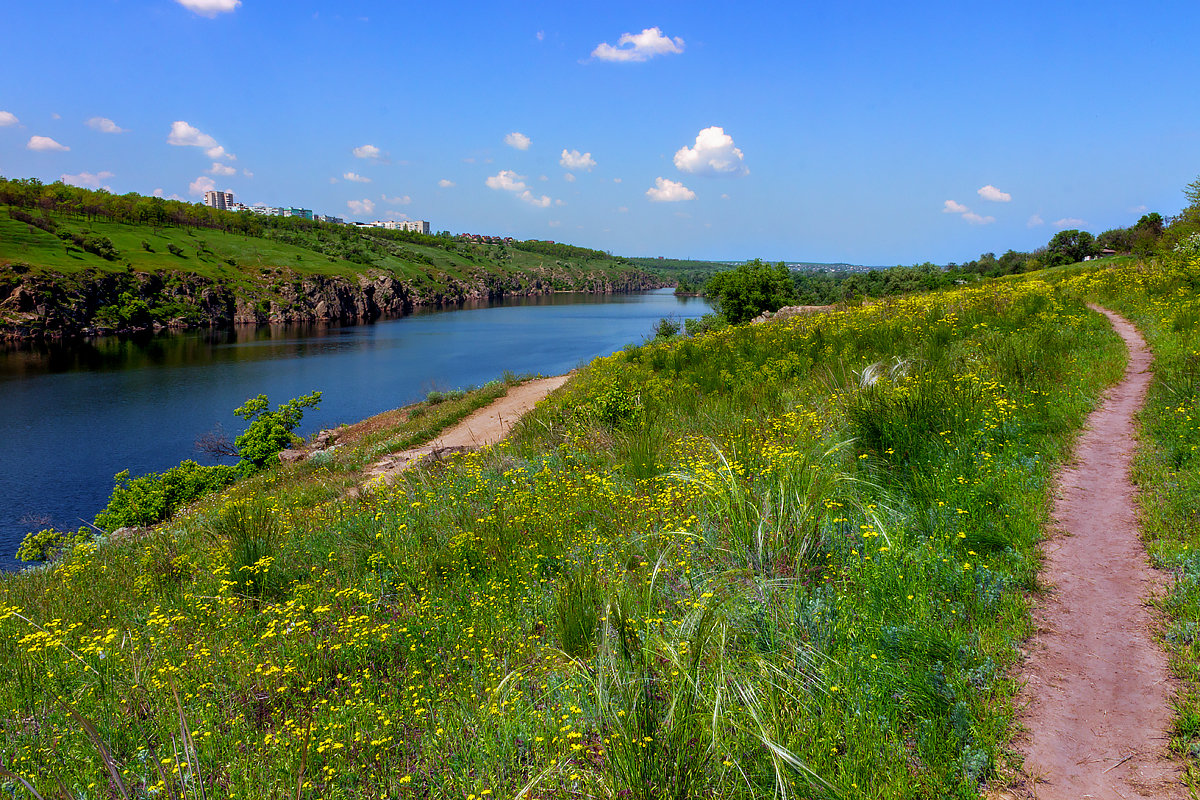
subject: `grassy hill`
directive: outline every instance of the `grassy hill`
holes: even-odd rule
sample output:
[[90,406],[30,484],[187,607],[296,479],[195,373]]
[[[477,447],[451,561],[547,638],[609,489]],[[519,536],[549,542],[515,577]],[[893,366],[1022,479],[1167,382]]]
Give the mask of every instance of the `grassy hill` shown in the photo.
[[[1198,527],[1179,482],[1193,482],[1195,427],[1174,410],[1195,402],[1196,303],[1168,304],[1200,271],[1196,263],[1184,269],[1094,267],[1027,276],[645,345],[594,362],[528,418],[505,445],[413,469],[399,483],[351,497],[362,467],[397,442],[410,444],[477,401],[412,410],[365,427],[371,435],[241,482],[157,528],[80,546],[55,565],[0,581],[0,748],[6,767],[49,792],[60,779],[71,793],[167,793],[247,798],[508,797],[973,797],[1011,775],[1015,684],[1010,671],[1026,635],[1050,484],[1085,414],[1124,368],[1120,342],[1083,301],[1100,296],[1143,321],[1172,369],[1161,376],[1162,423],[1149,433],[1143,469],[1165,485],[1158,557],[1192,575]],[[1183,581],[1170,599],[1180,663],[1195,663],[1196,583]],[[1193,704],[1182,707],[1178,747],[1185,752],[1196,741]]]
[[484,244],[382,229],[366,229],[288,218],[262,218],[136,195],[119,197],[55,184],[48,188],[0,179],[0,222],[0,331],[10,335],[69,334],[95,328],[244,322],[368,319],[422,305],[443,305],[468,299],[559,291],[625,291],[665,285],[663,280],[606,253],[558,244],[549,250],[541,243]]

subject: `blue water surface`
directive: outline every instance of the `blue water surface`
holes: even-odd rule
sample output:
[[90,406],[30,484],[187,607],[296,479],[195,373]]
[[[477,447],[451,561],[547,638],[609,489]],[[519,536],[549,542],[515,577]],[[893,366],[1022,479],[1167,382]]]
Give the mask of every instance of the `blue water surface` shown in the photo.
[[555,375],[649,337],[659,318],[694,319],[712,310],[701,298],[676,298],[670,290],[611,296],[566,294],[506,301],[484,307],[421,314],[367,325],[332,327],[267,326],[129,338],[107,337],[74,344],[35,346],[0,352],[0,417],[5,422],[0,440],[0,570],[20,567],[13,556],[26,532],[52,526],[73,529],[102,509],[113,487],[113,475],[128,468],[134,475],[166,469],[187,458],[213,463],[195,450],[195,439],[219,426],[232,439],[246,424],[231,411],[256,394],[267,394],[274,405],[317,389],[324,392],[319,410],[307,412],[299,434],[354,421],[422,399],[431,390],[479,386],[506,372]]

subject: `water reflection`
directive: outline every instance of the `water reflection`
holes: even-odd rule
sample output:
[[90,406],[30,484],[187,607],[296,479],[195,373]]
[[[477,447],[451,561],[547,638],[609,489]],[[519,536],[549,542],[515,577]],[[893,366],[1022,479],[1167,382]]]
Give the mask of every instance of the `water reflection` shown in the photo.
[[457,311],[425,313],[368,326],[282,325],[102,338],[62,344],[30,344],[0,352],[0,409],[7,426],[0,443],[0,568],[15,566],[11,556],[30,525],[23,517],[46,517],[56,526],[78,527],[80,518],[91,520],[111,491],[113,474],[128,468],[135,474],[165,469],[186,458],[196,458],[194,439],[218,425],[233,433],[245,426],[231,412],[247,398],[265,392],[275,404],[319,388],[324,394],[320,410],[308,413],[302,433],[364,417],[417,400],[431,389],[479,385],[505,372],[558,374],[650,335],[655,322],[664,315],[684,319],[708,313],[708,306],[697,298],[676,298],[669,291],[605,297],[561,294],[470,306]]

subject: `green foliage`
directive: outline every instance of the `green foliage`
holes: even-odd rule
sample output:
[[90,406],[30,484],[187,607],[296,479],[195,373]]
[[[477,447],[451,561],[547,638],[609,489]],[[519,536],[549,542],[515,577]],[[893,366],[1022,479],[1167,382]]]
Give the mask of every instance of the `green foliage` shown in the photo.
[[589,407],[592,413],[600,423],[610,428],[617,428],[638,418],[642,410],[641,399],[638,394],[622,386],[616,385],[611,385],[598,392],[589,403]]
[[248,400],[233,412],[251,423],[246,431],[235,439],[234,444],[242,461],[240,465],[245,469],[251,470],[264,468],[273,457],[300,440],[292,431],[301,423],[305,408],[316,408],[319,404],[322,392],[316,391],[288,401],[273,411],[269,410],[269,401],[266,395],[261,394]]
[[276,563],[284,530],[269,505],[261,500],[227,502],[206,524],[206,535],[224,551],[228,580],[233,583],[235,594],[257,600],[278,598],[283,590],[280,565]]
[[167,245],[168,252],[175,256],[180,257],[184,257],[184,252],[182,248],[176,244],[172,242]]
[[782,262],[772,265],[756,259],[739,266],[734,270],[718,273],[710,278],[705,287],[705,293],[714,303],[723,317],[732,325],[747,322],[765,311],[774,311],[796,301],[795,289],[790,272]]
[[62,531],[54,529],[45,529],[27,534],[16,552],[16,559],[27,562],[41,562],[52,561],[82,542],[89,541],[95,536],[94,531],[87,527],[82,527],[75,531]]
[[660,319],[654,328],[654,339],[669,339],[678,335],[682,328],[680,321],[669,317],[665,317]]
[[125,470],[115,476],[115,487],[106,508],[95,519],[96,526],[110,532],[125,526],[139,527],[156,524],[168,518],[180,507],[208,493],[225,487],[236,481],[240,474],[236,468],[224,465],[204,466],[190,460],[185,461],[161,473],[150,473],[134,478]]
[[595,650],[597,632],[599,628],[600,608],[603,603],[602,591],[594,569],[585,570],[578,568],[563,581],[554,601],[554,614],[560,646],[565,653],[574,658],[588,658]]
[[1075,229],[1068,229],[1056,233],[1047,246],[1047,250],[1050,257],[1047,263],[1048,266],[1077,263],[1088,257],[1098,254],[1099,248],[1093,235],[1088,232]]
[[151,313],[146,301],[140,296],[128,291],[120,293],[118,303],[105,306],[98,310],[96,316],[97,321],[108,326],[121,328],[131,326],[140,326],[151,322]]

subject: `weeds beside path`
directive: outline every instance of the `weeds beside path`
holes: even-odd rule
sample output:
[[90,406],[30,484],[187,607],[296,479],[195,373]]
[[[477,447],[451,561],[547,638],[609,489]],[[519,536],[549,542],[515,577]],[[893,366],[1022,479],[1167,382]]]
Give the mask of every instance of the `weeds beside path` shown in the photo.
[[1042,579],[1053,591],[1035,613],[1038,630],[1024,668],[1026,711],[1023,721],[1028,733],[1023,744],[1030,794],[1038,798],[1185,797],[1178,764],[1169,759],[1168,746],[1171,730],[1170,685],[1167,658],[1152,636],[1156,621],[1145,600],[1161,586],[1161,575],[1149,567],[1136,520],[1130,465],[1136,444],[1134,416],[1144,403],[1150,380],[1151,355],[1133,324],[1105,308],[1091,307],[1107,316],[1130,350],[1124,378],[1092,416],[1078,444],[1075,464],[1061,475],[1053,512],[1057,534],[1046,545]]
[[369,481],[386,480],[413,462],[444,451],[454,452],[487,446],[499,442],[519,419],[547,395],[564,384],[570,377],[565,375],[536,379],[509,389],[507,394],[469,416],[428,443],[392,453],[364,470],[364,477]]

